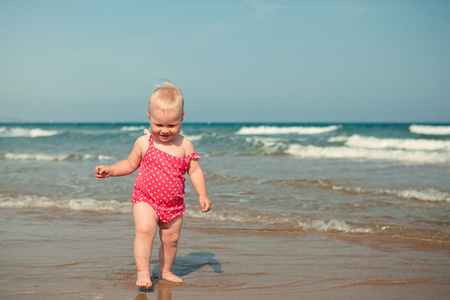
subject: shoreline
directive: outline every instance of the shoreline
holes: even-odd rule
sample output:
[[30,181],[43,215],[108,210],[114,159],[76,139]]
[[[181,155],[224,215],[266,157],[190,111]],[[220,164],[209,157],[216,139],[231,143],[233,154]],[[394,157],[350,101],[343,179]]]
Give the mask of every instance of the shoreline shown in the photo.
[[[0,292],[1,299],[47,299],[76,298],[99,299],[151,299],[157,294],[159,299],[208,299],[213,296],[217,299],[244,297],[250,299],[270,299],[281,296],[285,299],[311,298],[318,299],[341,298],[352,299],[369,298],[397,299],[407,297],[411,299],[445,299],[450,292],[449,251],[446,247],[427,247],[427,242],[417,245],[393,240],[389,241],[372,237],[357,240],[346,234],[336,235],[314,232],[283,232],[263,230],[235,230],[203,228],[207,223],[186,218],[173,271],[184,280],[184,284],[172,284],[164,281],[156,282],[154,291],[149,293],[139,292],[135,286],[135,268],[133,254],[134,225],[131,214],[114,214],[86,212],[6,209],[2,209],[0,216],[2,244],[0,248],[1,269]],[[151,268],[157,275],[159,241],[156,237],[153,249]]]

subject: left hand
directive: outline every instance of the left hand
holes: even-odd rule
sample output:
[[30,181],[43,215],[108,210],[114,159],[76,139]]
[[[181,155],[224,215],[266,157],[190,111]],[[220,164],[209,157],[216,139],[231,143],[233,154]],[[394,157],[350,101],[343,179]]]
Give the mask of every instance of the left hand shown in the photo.
[[208,197],[204,196],[199,198],[199,202],[201,207],[202,212],[208,212],[211,208],[211,202]]

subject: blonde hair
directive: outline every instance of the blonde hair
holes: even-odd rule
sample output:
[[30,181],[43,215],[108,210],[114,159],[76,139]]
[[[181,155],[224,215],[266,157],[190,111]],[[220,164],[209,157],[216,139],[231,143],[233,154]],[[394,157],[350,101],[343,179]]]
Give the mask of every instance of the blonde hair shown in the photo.
[[182,116],[184,113],[184,100],[183,95],[179,87],[170,81],[163,78],[163,85],[154,85],[158,87],[152,94],[149,101],[148,112],[150,114],[152,109],[156,109],[155,108],[163,110],[179,109]]

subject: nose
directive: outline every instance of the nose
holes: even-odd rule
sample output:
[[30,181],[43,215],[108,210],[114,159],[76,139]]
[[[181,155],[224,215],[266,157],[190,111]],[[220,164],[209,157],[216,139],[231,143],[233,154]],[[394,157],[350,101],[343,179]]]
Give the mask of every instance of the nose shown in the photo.
[[167,128],[163,128],[162,127],[161,132],[165,134],[170,133],[169,129]]

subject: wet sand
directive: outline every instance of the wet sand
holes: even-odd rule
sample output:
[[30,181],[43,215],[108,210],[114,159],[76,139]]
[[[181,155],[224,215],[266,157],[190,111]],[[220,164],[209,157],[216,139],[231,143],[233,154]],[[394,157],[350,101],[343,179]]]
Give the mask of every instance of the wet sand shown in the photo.
[[[448,243],[431,244],[426,241],[411,241],[381,238],[373,235],[283,231],[278,230],[236,229],[221,229],[217,226],[208,226],[207,222],[186,218],[173,271],[184,280],[184,284],[173,284],[152,278],[156,285],[152,291],[140,292],[135,286],[135,268],[132,249],[134,236],[133,220],[130,214],[93,213],[59,210],[23,210],[9,209],[0,211],[0,298],[5,299],[222,299],[441,299],[447,299],[450,294],[450,264]],[[151,266],[154,273],[158,274],[157,248],[160,242],[156,241]]]

